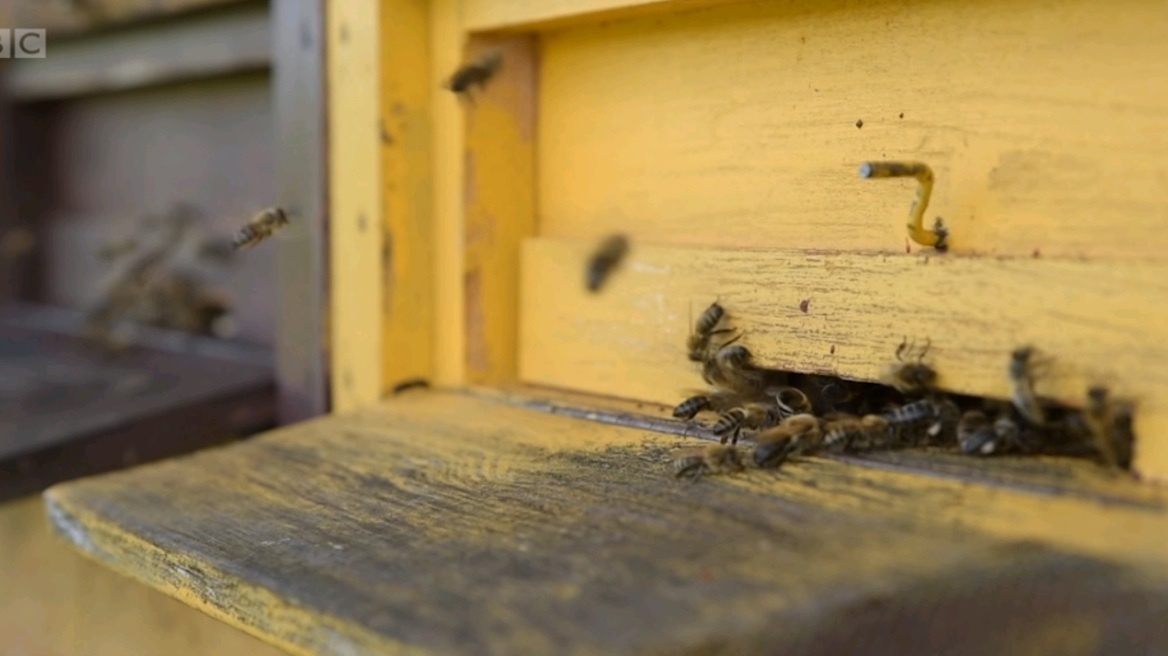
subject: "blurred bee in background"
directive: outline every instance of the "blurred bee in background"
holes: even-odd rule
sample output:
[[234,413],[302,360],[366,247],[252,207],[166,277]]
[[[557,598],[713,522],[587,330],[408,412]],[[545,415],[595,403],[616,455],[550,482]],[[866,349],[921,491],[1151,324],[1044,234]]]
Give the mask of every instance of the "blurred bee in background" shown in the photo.
[[614,234],[603,240],[598,248],[591,257],[586,268],[586,286],[588,290],[594,293],[598,291],[612,272],[617,268],[627,254],[629,247],[628,239],[624,235]]
[[125,238],[106,242],[98,251],[99,259],[109,262],[120,258],[136,251],[139,246],[137,239],[133,238]]
[[465,64],[453,73],[448,80],[446,87],[466,101],[472,102],[471,91],[476,87],[480,90],[484,89],[489,80],[500,70],[503,60],[503,52],[498,49],[490,49],[475,59]]
[[931,345],[931,341],[927,340],[923,348],[918,350],[905,338],[895,352],[897,362],[890,366],[882,378],[883,382],[903,394],[911,396],[929,396],[935,392],[938,377],[937,373],[931,366],[924,364],[923,360]]
[[289,223],[286,213],[280,208],[269,208],[258,213],[236,232],[232,240],[232,245],[235,250],[241,250],[253,247],[262,241],[270,237]]
[[734,446],[720,445],[712,445],[701,448],[689,449],[679,452],[675,457],[673,463],[675,478],[689,478],[693,482],[708,474],[736,473],[745,470],[739,451]]
[[1134,436],[1132,431],[1134,410],[1134,406],[1131,402],[1112,399],[1109,390],[1102,386],[1092,386],[1088,391],[1087,405],[1083,417],[1088,429],[1092,445],[1105,465],[1125,469],[1130,468],[1133,455]]

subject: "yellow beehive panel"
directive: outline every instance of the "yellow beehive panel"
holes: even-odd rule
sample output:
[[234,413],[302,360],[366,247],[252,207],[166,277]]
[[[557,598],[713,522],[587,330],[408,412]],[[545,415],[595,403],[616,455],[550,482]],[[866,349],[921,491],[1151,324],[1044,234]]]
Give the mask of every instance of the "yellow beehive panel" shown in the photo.
[[913,182],[860,180],[857,169],[864,160],[917,159],[930,164],[938,176],[928,217],[943,216],[951,227],[954,252],[1007,255],[1163,258],[1168,251],[1168,158],[1168,39],[1168,14],[1161,5],[1137,0],[1063,2],[882,0],[841,2],[749,3],[559,30],[544,35],[539,89],[538,182],[540,233],[551,236],[593,236],[618,228],[659,243],[830,249],[902,251]]
[[1081,407],[1088,384],[1101,383],[1138,401],[1138,464],[1142,471],[1168,474],[1168,382],[1162,363],[1168,359],[1168,266],[1158,262],[1115,263],[1103,266],[1088,262],[1033,259],[866,254],[831,254],[786,250],[716,250],[634,244],[627,259],[599,295],[584,290],[583,273],[593,242],[539,238],[524,243],[520,375],[522,381],[655,402],[676,403],[690,390],[704,387],[697,367],[686,359],[685,343],[693,317],[718,298],[762,365],[777,369],[838,375],[853,379],[877,380],[903,338],[931,344],[928,362],[939,370],[941,386],[954,392],[1008,398],[1007,365],[1010,351],[1023,344],[1034,344],[1049,362],[1037,392]]

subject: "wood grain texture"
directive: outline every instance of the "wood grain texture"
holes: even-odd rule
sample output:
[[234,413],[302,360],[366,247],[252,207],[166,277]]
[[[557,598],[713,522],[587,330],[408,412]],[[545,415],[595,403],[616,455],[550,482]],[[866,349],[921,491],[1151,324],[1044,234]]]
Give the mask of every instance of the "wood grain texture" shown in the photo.
[[197,10],[210,9],[225,5],[242,4],[244,0],[85,0],[81,2],[44,2],[40,0],[5,0],[13,20],[12,25],[51,29],[55,35],[70,35],[147,20],[173,17]]
[[429,15],[428,3],[423,0],[399,0],[381,4],[381,136],[384,237],[382,248],[384,278],[382,366],[383,392],[404,380],[434,375],[434,227],[432,223],[431,95],[441,91],[431,86]]
[[895,348],[905,338],[932,343],[928,361],[938,369],[942,387],[959,393],[1008,398],[1007,363],[1012,349],[1030,342],[1052,361],[1038,385],[1039,394],[1081,406],[1087,386],[1098,381],[1137,401],[1138,469],[1145,474],[1168,475],[1168,377],[1160,366],[1167,352],[1168,267],[1158,262],[1109,263],[980,257],[822,253],[784,250],[717,250],[654,246],[634,241],[626,264],[600,295],[587,294],[580,279],[592,245],[591,241],[536,238],[524,245],[520,370],[522,381],[647,401],[676,404],[690,389],[704,387],[699,372],[685,357],[684,345],[694,316],[719,298],[735,325],[746,333],[742,341],[764,365],[781,370],[836,375],[858,380],[876,380],[893,359]]
[[[465,225],[464,175],[466,162],[463,108],[453,93],[438,91],[432,102],[433,145],[432,198],[434,233],[434,295],[435,382],[448,385],[463,384],[466,377],[466,345],[464,273],[466,262],[464,243]],[[465,40],[461,19],[461,0],[434,0],[430,3],[431,85],[436,90],[443,90],[448,78],[463,63]]]
[[535,234],[535,125],[536,41],[530,37],[515,37],[506,40],[474,41],[468,50],[467,61],[489,46],[503,50],[503,65],[483,91],[466,104],[465,217],[465,274],[464,278],[467,380],[476,383],[509,380],[516,378],[519,291],[519,250],[522,239]]
[[327,3],[327,54],[329,97],[330,253],[330,339],[332,410],[344,411],[377,401],[383,391],[384,293],[383,246],[384,242],[381,101],[380,1],[362,0],[357,2]]
[[[1028,495],[811,459],[775,475],[756,471],[692,485],[672,480],[666,463],[670,449],[696,441],[585,421],[439,392],[418,392],[354,413],[306,422],[235,447],[55,488],[46,493],[48,512],[59,532],[92,557],[295,653],[705,653],[719,649],[747,653],[814,653],[825,644],[873,641],[880,630],[888,653],[921,653],[922,641],[951,640],[952,653],[1023,653],[1037,641],[1067,638],[1024,628],[1083,625],[1074,644],[1085,653],[1135,653],[1121,642],[1164,640],[1156,622],[1168,602],[1162,592],[1168,517],[1162,509],[1104,506],[1071,498]],[[840,617],[864,616],[860,630],[840,631]],[[935,633],[910,620],[927,607]],[[879,618],[898,619],[903,630],[889,634]]]
[[936,171],[937,181],[927,217],[944,216],[955,253],[1164,260],[1168,255],[1168,234],[1161,229],[1168,214],[1168,166],[1161,154],[1168,146],[1168,86],[1151,82],[1168,80],[1168,12],[1140,0],[1103,4],[1085,0],[1055,4],[993,0],[971,4],[948,0],[850,0],[844,1],[741,4],[550,32],[542,36],[537,176],[541,235],[593,238],[618,229],[659,243],[904,252],[904,218],[914,194],[914,181],[860,180],[857,167],[866,160],[909,159],[924,161]]
[[150,588],[83,557],[51,531],[40,496],[34,496],[0,507],[0,610],[0,651],[9,656],[83,655],[88,656],[124,656],[128,654],[175,654],[179,656],[214,654],[229,656],[276,656],[282,652]]

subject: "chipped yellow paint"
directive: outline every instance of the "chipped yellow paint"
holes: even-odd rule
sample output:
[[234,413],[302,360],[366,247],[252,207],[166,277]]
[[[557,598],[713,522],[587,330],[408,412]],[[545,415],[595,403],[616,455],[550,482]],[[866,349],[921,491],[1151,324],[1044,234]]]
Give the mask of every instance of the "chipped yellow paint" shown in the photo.
[[534,39],[521,37],[472,43],[467,60],[486,47],[498,48],[503,54],[503,66],[483,91],[466,105],[465,234],[465,310],[467,337],[467,378],[474,383],[508,381],[516,378],[518,320],[519,250],[522,239],[535,233],[535,99],[536,45]]
[[360,0],[326,4],[328,77],[328,113],[330,225],[330,342],[332,410],[342,412],[374,402],[382,396],[383,292],[383,232],[381,121],[379,4],[378,0]]
[[836,254],[783,250],[720,250],[634,245],[622,270],[599,295],[588,294],[579,280],[593,242],[536,238],[524,243],[520,375],[525,382],[661,403],[677,403],[689,389],[703,387],[700,374],[683,354],[692,316],[720,297],[733,325],[746,332],[742,341],[767,367],[876,381],[902,339],[931,340],[929,362],[938,369],[943,387],[955,392],[1009,398],[1006,370],[1010,351],[1031,342],[1052,362],[1037,387],[1040,394],[1081,406],[1088,384],[1102,383],[1137,401],[1137,469],[1148,475],[1168,476],[1168,372],[1159,365],[1168,358],[1164,329],[1168,322],[1168,265],[1158,262],[1126,262],[1100,266],[1092,262],[909,255]]
[[431,132],[431,96],[442,91],[431,85],[430,66],[429,2],[422,0],[395,0],[382,3],[380,35],[381,108],[381,139],[384,215],[383,267],[384,271],[382,369],[383,393],[404,380],[431,377],[434,370],[434,227],[432,223]]

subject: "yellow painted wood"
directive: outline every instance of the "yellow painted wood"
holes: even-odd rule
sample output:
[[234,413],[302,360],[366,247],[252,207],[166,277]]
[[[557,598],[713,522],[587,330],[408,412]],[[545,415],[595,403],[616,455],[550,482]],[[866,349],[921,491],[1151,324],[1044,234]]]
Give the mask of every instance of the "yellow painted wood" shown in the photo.
[[383,393],[404,380],[434,375],[434,227],[432,223],[431,130],[431,95],[441,91],[431,85],[430,66],[429,2],[422,0],[396,0],[382,4],[380,32],[381,116],[381,152],[384,234],[382,250],[384,278],[382,369]]
[[535,95],[536,55],[535,40],[529,37],[516,37],[511,39],[472,42],[467,61],[488,46],[502,50],[504,66],[464,110],[466,125],[465,192],[465,273],[464,277],[467,379],[476,383],[514,380],[516,376],[518,320],[519,251],[522,238],[535,234]]
[[213,619],[146,586],[115,573],[89,559],[83,558],[66,542],[52,534],[40,496],[34,496],[0,506],[0,652],[8,656],[124,656],[128,654],[275,656],[282,652]]
[[[800,645],[791,627],[814,625],[848,613],[850,600],[880,599],[882,604],[910,603],[922,585],[943,599],[989,580],[1000,581],[990,595],[1029,595],[1020,612],[1042,614],[1051,602],[1032,587],[1011,590],[1009,581],[1050,563],[1078,558],[1081,566],[1122,568],[1145,585],[1161,585],[1168,558],[1167,492],[1115,479],[1105,484],[1129,500],[1105,504],[1069,495],[1049,496],[811,459],[791,463],[782,475],[753,471],[691,485],[672,480],[667,462],[672,449],[701,442],[568,417],[464,395],[417,391],[357,412],[298,424],[228,448],[52,488],[45,497],[56,528],[89,556],[296,653],[630,653],[690,652],[713,641],[753,653],[760,645]],[[1028,583],[1046,590],[1085,578],[1066,574]],[[921,608],[939,620],[938,597],[926,597]],[[989,646],[981,653],[1019,653]],[[1102,618],[1089,623],[1103,632]]]
[[465,253],[464,244],[464,125],[463,108],[453,94],[442,89],[451,74],[462,64],[464,39],[460,14],[461,0],[431,0],[430,5],[431,85],[436,91],[432,104],[433,130],[433,183],[434,267],[435,295],[434,299],[435,383],[458,386],[466,380],[466,340],[464,286]]
[[551,29],[625,18],[686,11],[750,0],[463,0],[463,14],[467,30],[473,32],[508,31],[539,29]]
[[1168,159],[1168,87],[1154,82],[1168,79],[1168,14],[1160,5],[1139,0],[1076,0],[1055,4],[1027,1],[848,0],[839,2],[749,3],[559,30],[543,35],[539,97],[538,186],[541,235],[592,238],[619,229],[656,243],[904,252],[904,223],[916,182],[860,179],[858,167],[867,160],[912,159],[932,166],[937,179],[927,217],[944,216],[956,253],[1163,260],[1168,256]]
[[383,329],[383,242],[384,236],[381,119],[379,2],[372,0],[327,4],[327,26],[330,206],[330,346],[333,410],[343,412],[381,398],[383,369],[382,346],[386,336]]
[[942,386],[955,392],[1009,398],[1006,370],[1010,351],[1031,342],[1053,361],[1038,385],[1038,393],[1081,406],[1088,384],[1099,382],[1137,400],[1137,469],[1148,475],[1168,476],[1168,374],[1161,365],[1168,357],[1168,265],[1156,261],[1102,263],[1043,259],[829,253],[782,250],[715,250],[633,244],[625,265],[598,296],[587,293],[581,279],[592,241],[535,238],[524,244],[520,376],[526,382],[662,403],[677,403],[689,389],[704,387],[698,369],[684,355],[692,317],[718,298],[744,334],[742,341],[764,365],[781,370],[822,373],[875,381],[904,337],[932,343],[928,361],[938,369]]

